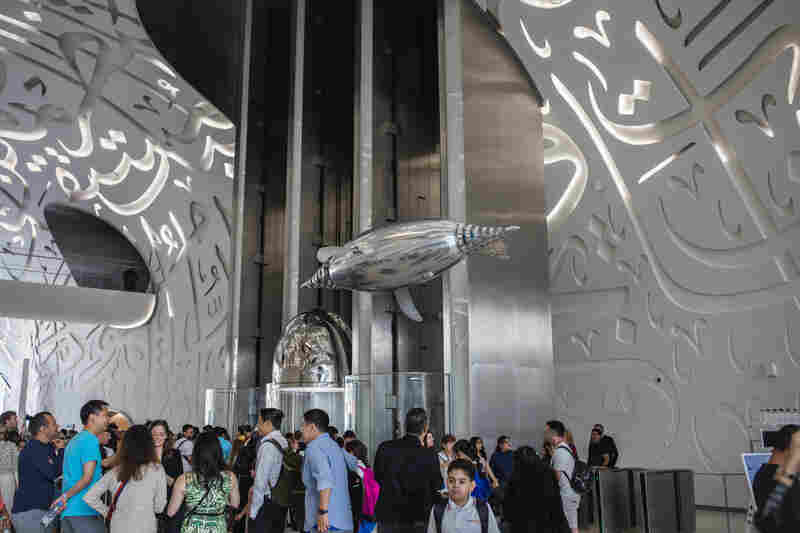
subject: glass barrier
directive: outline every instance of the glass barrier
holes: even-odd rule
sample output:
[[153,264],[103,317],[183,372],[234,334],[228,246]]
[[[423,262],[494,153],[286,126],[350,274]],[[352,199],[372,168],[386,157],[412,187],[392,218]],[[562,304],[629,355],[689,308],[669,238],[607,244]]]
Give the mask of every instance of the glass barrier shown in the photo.
[[258,420],[258,410],[262,407],[275,407],[281,409],[285,415],[282,431],[286,432],[300,430],[303,413],[314,408],[323,409],[329,414],[331,425],[336,426],[342,435],[348,429],[353,430],[368,447],[372,456],[380,442],[403,436],[406,415],[411,408],[422,407],[427,411],[436,447],[441,437],[452,428],[452,413],[446,401],[451,391],[451,376],[443,373],[406,372],[401,373],[349,376],[345,378],[345,386],[340,388],[322,387],[302,387],[266,384],[263,388],[225,389],[206,389],[205,424],[226,427],[233,435],[239,425],[246,423],[255,426]]
[[206,395],[204,425],[208,425],[225,427],[233,437],[239,425],[248,424],[254,427],[258,421],[258,410],[262,407],[266,407],[263,389],[259,388],[244,388],[240,389],[206,389]]
[[278,408],[282,410],[284,414],[283,432],[296,431],[301,429],[303,413],[312,409],[322,409],[329,415],[330,424],[338,429],[341,436],[347,428],[345,417],[345,389],[341,387],[301,387],[266,384],[266,406]]
[[360,439],[368,446],[370,455],[374,456],[377,445],[382,442],[400,437],[404,434],[405,416],[410,408],[419,407],[425,408],[429,416],[430,430],[434,436],[436,448],[440,439],[452,427],[452,415],[446,400],[450,395],[452,380],[450,374],[419,372],[394,373],[351,376],[345,377],[345,428],[354,430]]

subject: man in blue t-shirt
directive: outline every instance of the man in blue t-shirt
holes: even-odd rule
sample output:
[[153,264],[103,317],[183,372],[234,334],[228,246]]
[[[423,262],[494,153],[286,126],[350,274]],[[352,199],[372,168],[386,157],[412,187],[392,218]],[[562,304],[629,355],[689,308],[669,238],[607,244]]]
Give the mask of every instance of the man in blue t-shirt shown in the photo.
[[81,409],[80,415],[84,430],[71,439],[65,450],[63,473],[63,493],[53,505],[66,505],[62,514],[62,533],[105,533],[104,522],[99,514],[85,503],[83,498],[89,488],[101,478],[101,465],[102,461],[99,442],[97,436],[106,430],[108,423],[108,404],[100,400],[93,400],[86,403]]
[[223,458],[226,463],[229,461],[232,450],[232,444],[229,439],[227,432],[224,428],[220,427],[214,428],[214,430],[218,438],[223,454]]

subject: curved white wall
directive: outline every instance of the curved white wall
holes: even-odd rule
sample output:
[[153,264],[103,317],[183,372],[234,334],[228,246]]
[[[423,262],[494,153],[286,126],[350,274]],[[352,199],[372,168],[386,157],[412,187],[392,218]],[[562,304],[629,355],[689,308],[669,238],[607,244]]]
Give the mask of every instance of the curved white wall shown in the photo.
[[499,15],[504,34],[519,52],[549,104],[545,127],[551,255],[550,260],[557,381],[557,408],[584,447],[592,423],[603,422],[619,441],[623,465],[689,467],[699,471],[740,472],[739,453],[750,450],[751,429],[758,426],[761,407],[799,407],[800,398],[800,277],[797,265],[800,167],[800,96],[796,93],[800,63],[800,2],[636,0],[504,0]]
[[78,409],[86,399],[101,398],[130,413],[137,420],[162,416],[174,424],[203,422],[204,389],[227,384],[226,329],[229,309],[230,235],[235,126],[182,79],[157,52],[142,27],[133,0],[70,2],[5,2],[0,10],[0,67],[4,74],[0,88],[0,241],[5,247],[0,254],[0,278],[50,284],[74,284],[45,225],[42,208],[50,202],[68,202],[109,222],[129,237],[149,264],[157,289],[157,306],[153,319],[145,326],[127,330],[59,322],[0,319],[0,368],[9,375],[10,386],[4,408],[17,408],[23,358],[33,358],[27,410],[51,409],[61,424],[78,423]]

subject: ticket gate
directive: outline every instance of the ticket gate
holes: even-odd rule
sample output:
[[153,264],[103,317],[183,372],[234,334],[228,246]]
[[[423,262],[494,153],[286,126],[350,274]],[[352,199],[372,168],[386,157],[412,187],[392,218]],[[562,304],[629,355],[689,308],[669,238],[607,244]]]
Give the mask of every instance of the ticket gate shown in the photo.
[[581,529],[593,533],[696,533],[696,524],[694,494],[694,473],[686,470],[602,469],[597,470],[592,492],[584,496],[579,511],[579,525]]

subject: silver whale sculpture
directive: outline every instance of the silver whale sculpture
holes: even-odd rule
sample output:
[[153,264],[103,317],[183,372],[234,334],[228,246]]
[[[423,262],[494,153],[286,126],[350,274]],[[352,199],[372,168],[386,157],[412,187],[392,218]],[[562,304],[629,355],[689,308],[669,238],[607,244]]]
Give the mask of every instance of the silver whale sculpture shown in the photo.
[[319,250],[316,258],[323,264],[310,279],[302,284],[302,288],[346,289],[356,291],[393,291],[401,310],[412,320],[422,322],[422,317],[414,305],[408,287],[425,283],[437,277],[469,255],[477,253],[494,256],[505,256],[505,239],[509,233],[519,230],[518,226],[491,227],[466,224],[445,220],[422,220],[412,222],[396,223],[369,230],[341,247],[326,247]]

